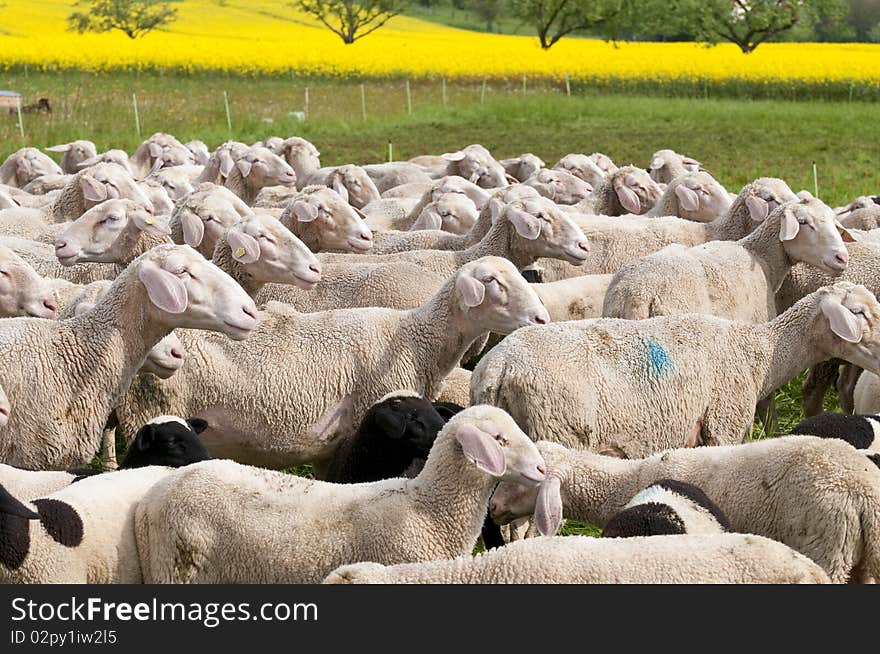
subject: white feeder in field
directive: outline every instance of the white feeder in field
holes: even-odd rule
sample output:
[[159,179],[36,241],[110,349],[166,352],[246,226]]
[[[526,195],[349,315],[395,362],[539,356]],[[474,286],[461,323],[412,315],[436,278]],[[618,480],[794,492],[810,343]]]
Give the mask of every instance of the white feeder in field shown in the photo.
[[0,90],[0,110],[8,110],[13,113],[21,107],[21,94],[13,91],[5,90]]

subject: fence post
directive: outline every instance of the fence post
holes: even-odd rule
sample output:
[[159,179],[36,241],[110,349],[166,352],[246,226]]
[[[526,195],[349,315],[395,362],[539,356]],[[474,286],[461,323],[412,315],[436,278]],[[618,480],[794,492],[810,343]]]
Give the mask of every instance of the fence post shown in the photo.
[[409,79],[405,79],[405,84],[407,104],[407,108],[408,114],[412,115],[412,103],[411,94],[410,83]]
[[28,79],[29,77],[29,72],[28,65],[26,62],[24,65],[24,70],[25,78]]
[[132,95],[133,102],[133,106],[135,121],[136,132],[138,137],[142,136],[141,135],[141,130],[137,100],[135,92]]
[[225,89],[223,92],[224,101],[228,130],[231,134],[232,130],[231,117],[227,91],[226,93]]
[[442,102],[444,107],[448,106],[447,105],[447,99],[446,82],[445,77],[441,79],[441,86]]
[[367,114],[365,94],[365,86],[362,82],[360,85],[361,100],[362,116],[363,120],[367,120]]
[[566,71],[564,75],[565,83],[566,95],[570,97],[571,93],[570,80],[569,73]]
[[388,162],[392,162],[393,160],[393,154],[392,143],[389,139],[388,144]]
[[21,138],[24,140],[25,136],[23,126],[21,106],[21,102],[20,97],[17,106],[17,111],[18,125]]
[[704,78],[703,82],[704,98],[704,99],[708,99],[708,80]]
[[481,97],[480,101],[482,105],[483,104],[485,100],[486,91],[487,85],[487,76],[484,75],[482,80]]
[[813,174],[814,190],[814,196],[819,199],[818,184],[817,169],[817,165],[814,160],[812,163]]
[[522,79],[522,93],[524,97],[526,94],[526,76],[527,75],[523,74]]
[[309,106],[310,102],[309,95],[309,88],[307,85],[304,89],[304,120],[308,120],[309,116]]

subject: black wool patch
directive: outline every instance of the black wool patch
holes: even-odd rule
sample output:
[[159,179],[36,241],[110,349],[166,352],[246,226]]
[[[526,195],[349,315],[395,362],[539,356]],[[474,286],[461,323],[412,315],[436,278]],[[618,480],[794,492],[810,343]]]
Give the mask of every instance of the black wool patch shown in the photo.
[[699,488],[688,483],[670,479],[662,479],[653,484],[690,500],[697,505],[702,507],[709,511],[723,529],[725,531],[731,531],[731,526],[727,517],[715,503]]
[[686,533],[684,524],[680,517],[672,508],[667,505],[654,502],[650,502],[631,507],[616,514],[607,524],[602,533],[602,537],[617,538],[644,536],[684,534]]
[[57,542],[67,547],[75,547],[81,544],[84,530],[82,520],[76,510],[68,504],[59,500],[49,499],[38,499],[33,502],[39,512],[41,523],[51,537]]
[[11,570],[19,568],[24,562],[28,554],[30,545],[29,528],[29,520],[20,516],[0,513],[0,564]]

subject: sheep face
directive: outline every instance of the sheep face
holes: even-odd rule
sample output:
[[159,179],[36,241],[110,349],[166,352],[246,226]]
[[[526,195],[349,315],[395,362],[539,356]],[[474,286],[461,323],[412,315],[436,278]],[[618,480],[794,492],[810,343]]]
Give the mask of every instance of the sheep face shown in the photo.
[[476,206],[465,194],[455,192],[441,195],[439,199],[426,205],[411,229],[438,229],[455,234],[465,234],[473,227],[479,215]]
[[153,177],[165,190],[172,201],[175,201],[194,191],[194,186],[188,177],[173,168],[168,168],[156,172]]
[[725,214],[729,209],[732,203],[731,195],[709,174],[700,170],[700,172],[690,173],[678,179],[673,191],[676,195],[679,209],[677,216],[697,222],[710,222]]
[[257,282],[291,284],[309,290],[319,282],[321,277],[321,266],[318,260],[305,244],[276,219],[272,215],[258,213],[244,218],[228,230],[226,238],[234,259],[242,265],[247,275]]
[[186,356],[186,351],[180,339],[172,332],[159,341],[149,352],[139,372],[144,373],[151,373],[162,379],[168,379],[178,370],[182,367]]
[[85,209],[88,209],[108,199],[115,199],[124,198],[138,202],[150,212],[154,212],[153,203],[125,169],[113,164],[101,163],[81,173],[79,177],[79,184],[83,196]]
[[466,319],[485,331],[507,334],[521,327],[546,324],[550,321],[549,314],[534,291],[509,261],[499,257],[484,257],[462,267],[456,275],[455,286],[460,305]]
[[140,428],[129,445],[125,460],[122,465],[123,468],[136,468],[157,465],[180,467],[211,458],[197,435],[207,428],[206,421],[196,418],[191,418],[185,421],[177,416],[159,416]]
[[563,211],[551,201],[544,197],[513,201],[505,207],[501,215],[511,222],[521,240],[519,247],[526,249],[536,257],[552,257],[562,259],[574,265],[581,265],[587,258],[590,250],[589,243],[581,228]]
[[261,188],[268,186],[281,185],[290,186],[295,184],[296,178],[294,171],[286,161],[266,148],[258,147],[252,149],[246,154],[235,162],[242,176],[252,187]]
[[21,188],[35,179],[44,175],[61,175],[65,171],[49,157],[37,149],[28,147],[20,149],[11,155],[7,160],[11,165],[14,175],[14,185]]
[[838,282],[823,289],[823,295],[819,301],[817,321],[814,332],[826,335],[821,344],[829,358],[840,358],[880,375],[880,305],[873,293],[863,286],[844,282]]
[[836,276],[841,275],[846,268],[849,256],[843,240],[854,241],[853,237],[837,220],[833,211],[819,200],[811,198],[794,202],[790,202],[777,209],[775,213],[781,213],[780,239],[787,254],[794,261],[801,261]]
[[589,157],[600,169],[606,176],[612,174],[618,170],[618,168],[611,159],[611,158],[602,153],[597,152],[590,155]]
[[174,202],[163,185],[154,180],[146,180],[139,183],[146,196],[153,207],[153,211],[159,215],[168,215],[174,210]]
[[96,156],[97,154],[96,147],[93,142],[86,140],[77,140],[72,142],[44,148],[50,152],[54,152],[63,153],[61,165],[64,172],[69,173],[73,173],[77,172],[81,163]]
[[144,288],[149,299],[146,305],[156,321],[170,329],[180,327],[194,329],[206,329],[223,333],[233,340],[245,340],[258,325],[257,309],[253,301],[231,277],[188,246],[162,245],[153,248],[131,264]]
[[657,183],[643,170],[629,166],[619,170],[614,174],[612,183],[613,189],[621,205],[625,211],[634,214],[644,214],[656,204],[663,192],[663,188]]
[[375,184],[362,168],[352,165],[344,165],[335,170],[331,177],[331,186],[347,203],[358,209],[362,209],[371,202],[378,201],[381,196]]
[[591,158],[585,155],[579,154],[568,154],[562,158],[554,165],[553,169],[567,172],[573,175],[587,183],[593,188],[598,187],[605,178],[608,173],[604,170]]
[[317,244],[316,249],[346,251],[360,253],[369,251],[373,245],[373,237],[370,229],[364,221],[363,213],[349,204],[332,189],[320,188],[308,193],[302,193],[294,199],[282,220],[295,220],[301,224],[300,228],[305,229],[308,225],[317,236]]
[[166,218],[153,216],[146,212],[142,206],[129,200],[117,200],[106,201],[88,210],[68,227],[55,241],[55,250],[56,256],[62,265],[69,266],[79,262],[116,263],[122,261],[128,248],[139,236],[142,231],[157,236],[171,234]]
[[483,188],[493,188],[504,187],[508,185],[508,179],[504,167],[494,159],[486,148],[476,143],[456,152],[443,154],[442,157],[448,162],[447,169],[447,175],[458,175]]
[[559,204],[570,205],[575,204],[589,197],[593,190],[593,185],[568,172],[560,170],[544,170],[524,183],[535,188],[543,196]]
[[47,289],[43,280],[30,266],[11,250],[5,247],[0,247],[0,318],[25,316],[52,319],[58,307],[53,293]]

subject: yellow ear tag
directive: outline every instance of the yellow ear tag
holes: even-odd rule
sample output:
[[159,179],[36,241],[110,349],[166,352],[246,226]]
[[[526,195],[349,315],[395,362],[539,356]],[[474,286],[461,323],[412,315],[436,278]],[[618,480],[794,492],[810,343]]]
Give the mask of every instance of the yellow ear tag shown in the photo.
[[238,247],[235,252],[235,256],[240,258],[244,256],[246,251],[244,247]]
[[152,217],[150,217],[145,220],[146,224],[151,225],[152,225],[156,222],[155,221]]

